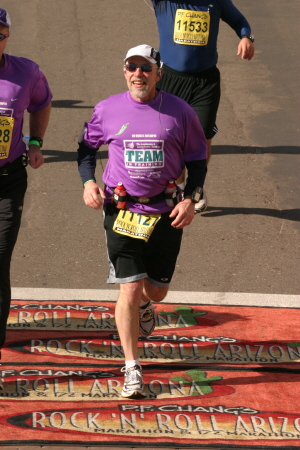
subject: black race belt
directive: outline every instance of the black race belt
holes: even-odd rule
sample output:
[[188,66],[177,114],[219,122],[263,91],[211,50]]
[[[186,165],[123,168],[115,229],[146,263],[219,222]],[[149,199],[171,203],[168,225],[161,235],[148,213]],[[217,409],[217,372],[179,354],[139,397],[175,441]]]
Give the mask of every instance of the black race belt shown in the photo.
[[154,204],[159,202],[166,199],[164,190],[163,192],[155,196],[151,197],[140,196],[140,197],[135,196],[131,196],[131,195],[127,193],[126,196],[126,201],[133,202],[133,203],[150,204]]
[[[141,196],[133,196],[126,192],[126,196],[122,197],[122,201],[126,201],[134,203],[149,204],[154,204],[166,199],[166,195],[164,191],[161,193],[151,197]],[[111,187],[110,188],[113,192],[115,188]]]

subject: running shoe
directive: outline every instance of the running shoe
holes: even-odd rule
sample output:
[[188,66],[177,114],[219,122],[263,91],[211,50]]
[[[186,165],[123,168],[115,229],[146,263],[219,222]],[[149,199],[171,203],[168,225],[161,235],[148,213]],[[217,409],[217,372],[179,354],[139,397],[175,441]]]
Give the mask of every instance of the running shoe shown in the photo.
[[140,334],[146,336],[150,335],[153,331],[155,327],[156,323],[156,315],[155,310],[153,305],[149,301],[149,305],[146,308],[140,307],[139,311],[140,317],[140,323],[139,328]]
[[123,398],[139,399],[143,398],[147,395],[144,390],[144,385],[141,366],[136,365],[126,370],[126,366],[121,369],[121,372],[125,372],[124,379],[124,383],[123,388],[121,394]]
[[203,190],[202,193],[202,194],[199,202],[195,204],[195,208],[194,212],[195,214],[198,213],[204,212],[207,208],[208,204],[208,200],[206,195]]

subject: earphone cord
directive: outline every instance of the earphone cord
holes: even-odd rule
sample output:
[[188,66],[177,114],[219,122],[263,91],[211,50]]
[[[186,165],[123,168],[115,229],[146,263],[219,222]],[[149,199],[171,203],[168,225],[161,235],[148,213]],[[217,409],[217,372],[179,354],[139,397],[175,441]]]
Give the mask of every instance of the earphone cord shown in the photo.
[[150,6],[146,0],[144,0],[144,1],[149,8],[153,11],[155,10]]

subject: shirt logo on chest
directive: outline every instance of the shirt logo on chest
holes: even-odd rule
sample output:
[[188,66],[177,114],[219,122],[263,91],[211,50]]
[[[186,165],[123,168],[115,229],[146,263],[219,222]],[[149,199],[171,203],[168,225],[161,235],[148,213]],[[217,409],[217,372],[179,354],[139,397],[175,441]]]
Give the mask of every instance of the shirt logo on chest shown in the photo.
[[117,134],[115,135],[117,136],[122,134],[127,128],[129,124],[130,123],[125,123],[127,124],[123,124],[121,128]]
[[164,167],[164,161],[163,140],[149,140],[142,139],[138,140],[130,140],[132,141],[124,140],[124,147],[125,167],[129,169],[137,168],[144,168],[151,169]]

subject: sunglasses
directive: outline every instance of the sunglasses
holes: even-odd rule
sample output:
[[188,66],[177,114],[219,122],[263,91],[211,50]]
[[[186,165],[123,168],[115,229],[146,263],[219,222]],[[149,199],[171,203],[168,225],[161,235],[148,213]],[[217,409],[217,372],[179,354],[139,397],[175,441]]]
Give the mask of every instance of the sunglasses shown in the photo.
[[148,64],[137,65],[133,63],[129,63],[125,65],[124,64],[124,68],[129,72],[134,72],[139,68],[140,68],[142,72],[148,73],[152,72],[153,69],[157,69],[157,68],[152,66]]
[[1,41],[7,38],[8,36],[8,35],[0,33],[0,41]]

